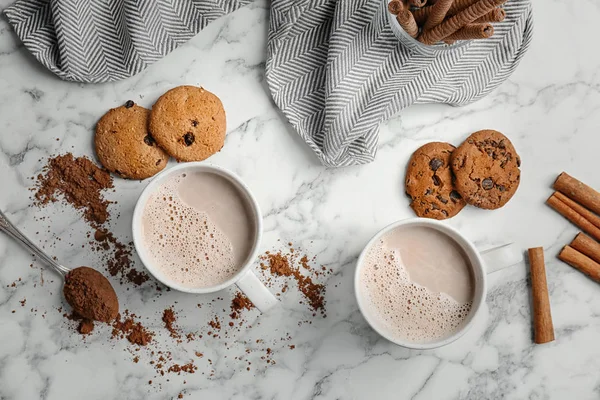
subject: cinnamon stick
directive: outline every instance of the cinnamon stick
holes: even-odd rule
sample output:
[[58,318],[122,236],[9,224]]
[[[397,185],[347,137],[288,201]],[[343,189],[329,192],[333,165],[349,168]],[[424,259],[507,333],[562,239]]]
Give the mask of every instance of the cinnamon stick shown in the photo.
[[507,1],[505,0],[480,0],[462,11],[446,20],[440,24],[429,30],[425,31],[419,36],[418,40],[425,44],[431,45],[451,35],[468,24],[488,13],[498,6]]
[[438,25],[445,19],[446,15],[454,1],[455,0],[439,0],[433,5],[430,13],[423,27],[424,31],[430,29]]
[[500,22],[504,20],[506,16],[506,11],[502,8],[496,8],[487,14],[478,19],[473,22],[476,23],[485,23]]
[[[447,13],[447,16],[452,16],[472,5],[480,0],[454,0],[454,1]],[[429,16],[433,8],[432,6],[427,6],[420,9],[413,11],[414,16],[416,21],[419,25],[423,25]]]
[[553,341],[555,339],[547,284],[543,247],[537,247],[528,249],[532,287],[533,308],[534,330],[534,340],[536,344],[541,344]]
[[600,240],[600,229],[595,226],[580,214],[563,202],[559,200],[557,196],[553,195],[546,201],[547,204],[566,218],[585,232],[597,240]]
[[560,192],[554,192],[554,196],[574,210],[591,223],[600,229],[600,217],[587,209],[569,198]]
[[600,282],[600,264],[571,247],[567,245],[561,251],[558,256],[559,259],[565,262],[588,276],[596,282]]
[[591,238],[583,233],[580,232],[574,239],[570,244],[571,247],[600,264],[600,243]]
[[600,193],[564,172],[562,172],[555,181],[554,185],[554,189],[562,193],[573,200],[597,214],[600,214]]
[[401,11],[398,13],[396,18],[398,22],[402,27],[411,37],[416,38],[418,34],[418,27],[415,21],[412,13],[404,6]]
[[494,32],[493,26],[488,23],[486,24],[470,24],[444,39],[445,43],[452,42],[458,40],[462,40],[481,39],[488,38],[492,36]]

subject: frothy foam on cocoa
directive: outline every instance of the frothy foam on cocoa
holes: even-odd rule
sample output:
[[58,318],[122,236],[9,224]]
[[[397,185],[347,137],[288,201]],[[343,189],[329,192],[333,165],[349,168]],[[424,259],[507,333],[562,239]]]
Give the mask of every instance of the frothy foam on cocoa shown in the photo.
[[150,196],[145,207],[142,219],[144,245],[153,258],[153,263],[160,268],[166,278],[187,287],[193,288],[214,286],[224,282],[233,277],[239,270],[231,241],[217,226],[207,213],[189,206],[182,201],[178,193],[178,186],[182,178],[176,178],[168,181],[161,185],[156,192]]
[[[459,302],[444,292],[435,292],[411,280],[409,272],[403,262],[401,250],[387,247],[385,241],[382,239],[370,248],[364,261],[364,266],[361,272],[361,289],[367,304],[368,311],[374,318],[376,326],[399,340],[415,343],[425,343],[442,339],[451,335],[462,326],[471,309],[472,301]],[[411,252],[428,251],[435,251],[426,245],[420,249],[411,249]]]

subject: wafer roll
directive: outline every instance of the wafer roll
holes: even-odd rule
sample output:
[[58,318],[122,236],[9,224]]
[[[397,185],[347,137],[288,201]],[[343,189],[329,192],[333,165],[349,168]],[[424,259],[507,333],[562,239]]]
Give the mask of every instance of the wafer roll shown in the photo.
[[419,8],[424,7],[427,2],[427,0],[408,0],[407,3],[410,6]]
[[429,30],[425,31],[419,36],[418,40],[425,44],[431,45],[453,34],[462,28],[488,13],[498,6],[507,1],[505,0],[479,0],[478,2],[470,6],[464,10],[446,20],[437,26]]
[[398,22],[402,27],[411,37],[416,38],[418,35],[419,30],[417,25],[414,19],[413,15],[407,8],[403,7],[401,11],[398,13],[396,18]]
[[454,1],[455,0],[438,0],[436,4],[431,7],[431,11],[423,27],[424,30],[428,30],[438,25],[445,19],[446,15]]
[[444,41],[448,41],[453,42],[459,40],[464,40],[481,39],[488,38],[492,36],[494,32],[493,26],[488,23],[486,24],[470,24],[459,30],[453,34],[445,38]]
[[506,16],[506,13],[504,9],[500,8],[497,8],[480,18],[474,21],[474,23],[487,23],[500,22],[504,20]]
[[[452,16],[465,9],[480,0],[454,0],[450,8],[447,13],[447,16]],[[414,16],[416,21],[419,25],[423,25],[426,21],[432,11],[433,7],[431,6],[427,6],[420,9],[413,11]],[[427,3],[430,4],[430,2]]]
[[396,15],[403,9],[404,9],[403,3],[399,0],[392,0],[388,5],[388,9],[391,14]]

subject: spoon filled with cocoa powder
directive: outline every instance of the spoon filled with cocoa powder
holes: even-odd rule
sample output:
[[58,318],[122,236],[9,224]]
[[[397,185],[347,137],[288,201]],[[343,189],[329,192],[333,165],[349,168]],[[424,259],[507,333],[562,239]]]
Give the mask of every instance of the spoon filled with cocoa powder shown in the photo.
[[83,266],[71,270],[59,264],[34,244],[9,221],[0,210],[0,230],[23,245],[38,257],[43,260],[59,274],[63,277],[64,281],[63,293],[67,301],[72,307],[74,312],[85,319],[108,322],[116,318],[119,311],[118,298],[110,282],[99,272],[91,268]]

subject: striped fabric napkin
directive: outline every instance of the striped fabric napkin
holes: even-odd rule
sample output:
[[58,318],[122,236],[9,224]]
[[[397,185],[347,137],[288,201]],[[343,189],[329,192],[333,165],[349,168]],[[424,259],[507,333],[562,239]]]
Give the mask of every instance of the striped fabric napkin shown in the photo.
[[[407,106],[416,103],[441,103],[463,105],[481,98],[498,86],[513,72],[529,45],[533,29],[530,0],[509,0],[505,5],[506,20],[496,25],[493,38],[473,42],[454,51],[432,56],[424,56],[402,46],[389,28],[386,0],[272,0],[267,55],[267,80],[275,102],[324,165],[336,167],[368,163],[375,158],[380,123]],[[62,79],[83,82],[104,82],[122,79],[138,73],[195,35],[210,22],[247,4],[253,0],[172,0],[168,2],[151,0],[19,0],[4,11],[10,23],[25,45],[40,62]]]

